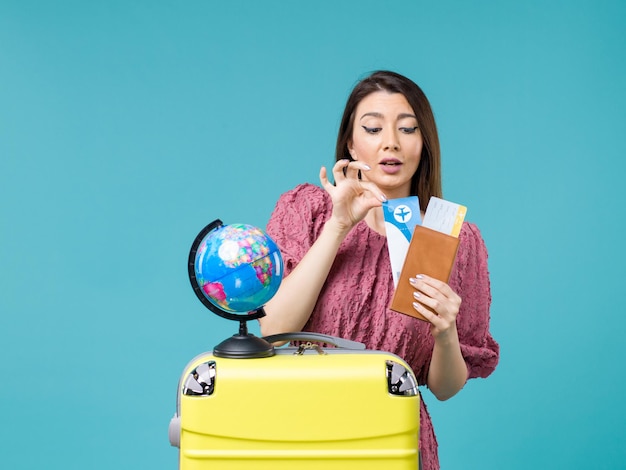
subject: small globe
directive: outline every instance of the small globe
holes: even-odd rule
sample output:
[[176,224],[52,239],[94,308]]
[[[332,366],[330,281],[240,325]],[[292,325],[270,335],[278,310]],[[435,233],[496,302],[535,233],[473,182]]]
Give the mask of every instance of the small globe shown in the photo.
[[243,224],[221,225],[208,233],[200,243],[196,253],[194,267],[196,280],[204,295],[214,306],[229,313],[246,313],[259,309],[274,296],[282,280],[283,270],[283,261],[279,249],[273,240],[259,228]]

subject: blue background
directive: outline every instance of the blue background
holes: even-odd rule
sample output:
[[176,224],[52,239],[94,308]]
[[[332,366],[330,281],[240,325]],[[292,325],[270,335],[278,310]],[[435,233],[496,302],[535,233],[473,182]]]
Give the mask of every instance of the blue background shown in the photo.
[[106,2],[5,0],[0,3],[0,347],[0,467],[15,469],[50,468],[78,469],[175,468],[177,454],[167,441],[167,427],[175,406],[175,388],[183,366],[194,356],[234,332],[234,325],[209,313],[194,296],[186,275],[186,259],[192,239],[212,218],[264,226],[279,194],[304,181],[316,182],[320,165],[331,166],[336,130],[347,94],[358,79],[374,69],[389,68],[409,76],[423,87],[435,110],[442,142],[445,198],[468,205],[468,218],[479,224],[489,248],[493,290],[492,331],[502,347],[500,367],[488,380],[474,380],[453,400],[439,404],[427,391],[445,469],[626,468],[624,334],[624,172],[626,108],[626,3],[617,1],[320,1],[316,2],[246,1],[110,1]]

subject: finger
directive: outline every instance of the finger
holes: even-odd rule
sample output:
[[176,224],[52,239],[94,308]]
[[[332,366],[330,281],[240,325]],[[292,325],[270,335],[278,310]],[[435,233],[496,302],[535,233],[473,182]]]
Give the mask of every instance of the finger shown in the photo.
[[418,274],[413,278],[409,279],[410,283],[417,289],[432,297],[440,293],[443,297],[450,298],[454,298],[457,296],[447,283],[424,274]]
[[320,170],[319,176],[322,187],[327,191],[329,191],[329,187],[333,186],[328,179],[328,176],[326,167],[322,166]]
[[[427,279],[435,286],[429,284],[422,279],[414,279],[410,279],[411,284],[416,290],[413,295],[414,299],[427,306],[439,314],[458,312],[461,304],[461,299],[447,284],[432,278]],[[441,290],[437,288],[438,286]]]
[[387,198],[383,192],[373,183],[366,181],[361,181],[361,187],[367,191],[371,193],[378,202],[377,206],[381,206],[380,202],[386,202]]
[[437,290],[441,290],[445,283],[442,281],[422,273],[417,273],[415,277],[416,280],[421,281],[422,281],[423,284],[431,286],[437,289]]
[[422,293],[415,291],[413,294],[414,303],[417,303],[422,306],[426,306],[437,314],[439,315],[446,311],[445,305],[444,301],[439,300],[428,296]]
[[359,178],[360,172],[367,172],[371,170],[371,167],[368,165],[359,161],[351,161],[348,166],[347,172],[350,177],[355,178]]
[[337,161],[333,168],[333,173],[336,181],[339,179],[344,178],[359,179],[359,171],[368,171],[372,168],[368,165],[359,161],[351,161],[347,159],[343,159],[338,161]]
[[345,170],[346,179],[347,178],[355,180],[360,180],[359,175],[360,170],[368,171],[366,170],[370,168],[365,165],[365,168],[361,163],[354,161],[350,161]]
[[436,280],[421,274],[419,274],[414,277],[409,279],[409,281],[413,288],[425,295],[427,297],[437,297],[435,296],[443,297],[440,291],[433,281]]
[[427,308],[419,302],[415,301],[412,304],[413,308],[428,321],[433,324],[437,322],[439,318],[437,314]]
[[369,166],[360,162],[357,155],[356,150],[353,149],[350,153],[351,155],[350,164],[347,170],[350,171],[350,175],[351,177],[360,179],[359,170],[367,171],[371,170]]
[[343,159],[336,162],[334,166],[332,171],[335,182],[345,179],[346,175],[346,171],[345,171],[348,166],[350,162],[348,159]]
[[417,301],[417,300],[412,303],[413,308],[435,327],[440,330],[443,330],[448,328],[456,323],[456,314],[455,314],[444,309],[439,311],[426,306],[423,302],[423,300]]

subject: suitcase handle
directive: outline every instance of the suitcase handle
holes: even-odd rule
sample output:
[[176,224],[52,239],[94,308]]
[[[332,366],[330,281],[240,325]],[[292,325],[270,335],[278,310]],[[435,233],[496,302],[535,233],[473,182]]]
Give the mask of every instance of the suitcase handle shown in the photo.
[[336,347],[353,350],[365,350],[365,345],[362,343],[346,339],[323,334],[311,332],[290,332],[286,333],[282,333],[268,336],[262,338],[271,343],[282,341],[310,341],[327,343]]

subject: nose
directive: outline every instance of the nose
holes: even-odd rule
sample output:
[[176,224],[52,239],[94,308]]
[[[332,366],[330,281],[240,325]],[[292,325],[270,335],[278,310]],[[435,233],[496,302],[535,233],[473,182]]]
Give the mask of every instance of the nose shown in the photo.
[[388,128],[384,134],[383,139],[384,139],[383,144],[385,150],[393,150],[395,151],[399,150],[399,140],[397,135],[395,129],[391,128],[392,129]]

